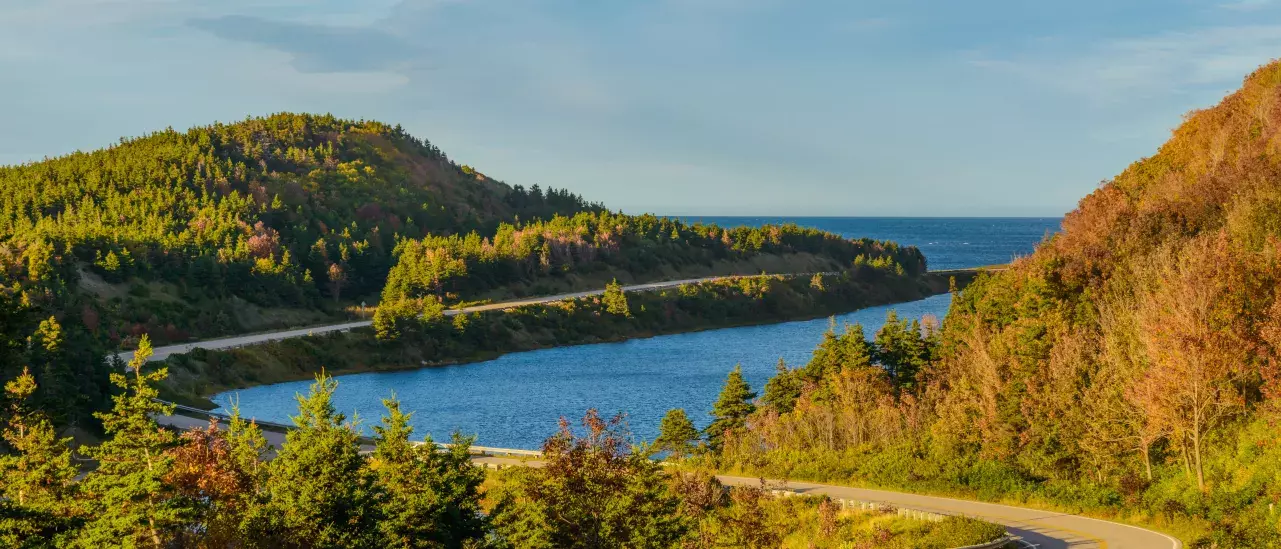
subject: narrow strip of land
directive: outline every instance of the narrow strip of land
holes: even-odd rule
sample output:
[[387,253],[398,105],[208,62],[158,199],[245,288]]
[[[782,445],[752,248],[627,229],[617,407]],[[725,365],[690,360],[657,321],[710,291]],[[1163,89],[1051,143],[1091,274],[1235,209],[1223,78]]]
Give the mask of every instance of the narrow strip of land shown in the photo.
[[[161,361],[173,355],[188,353],[195,349],[218,350],[240,347],[293,338],[343,331],[370,326],[372,320],[357,321],[221,338],[156,347],[149,361]],[[554,302],[604,294],[604,289],[594,290],[521,299],[452,309],[443,312],[447,316],[503,309]],[[665,281],[623,286],[624,292],[653,291],[677,287],[686,284],[694,284],[713,281],[751,277],[760,275],[730,275]],[[126,363],[134,356],[132,350],[115,355]],[[814,273],[803,274],[784,274],[778,276],[810,276]]]

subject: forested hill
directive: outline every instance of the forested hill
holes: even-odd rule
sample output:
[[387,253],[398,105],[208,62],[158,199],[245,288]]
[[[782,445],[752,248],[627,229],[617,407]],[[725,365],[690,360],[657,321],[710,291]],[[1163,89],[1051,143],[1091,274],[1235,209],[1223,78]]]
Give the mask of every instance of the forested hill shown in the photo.
[[[756,434],[727,455],[742,463],[768,462],[799,477],[855,477],[888,485],[966,491],[990,498],[1039,500],[1163,525],[1204,547],[1276,547],[1281,541],[1276,505],[1281,495],[1281,307],[1281,64],[1272,62],[1249,76],[1242,87],[1213,108],[1192,112],[1154,156],[1140,160],[1088,196],[1064,220],[1063,231],[1002,273],[981,277],[956,297],[941,333],[926,340],[928,352],[913,352],[908,383],[863,366],[869,359],[847,361],[844,372],[825,376],[823,355],[816,351],[813,368],[784,373],[766,391],[775,398],[753,425]],[[890,366],[904,362],[879,344],[870,359]],[[833,416],[859,418],[834,435],[825,427]],[[795,379],[815,379],[816,390],[794,399],[801,391]],[[864,346],[861,336],[849,340],[856,351]]]
[[0,353],[0,381],[12,379],[25,363],[35,368],[42,390],[37,396],[60,410],[87,409],[76,401],[102,403],[106,380],[102,351],[132,347],[143,333],[160,343],[332,321],[364,303],[377,304],[391,272],[395,274],[390,297],[397,302],[431,297],[447,303],[600,288],[613,279],[636,282],[726,274],[837,271],[867,266],[913,277],[926,270],[920,250],[867,239],[852,240],[795,225],[728,229],[659,217],[614,214],[567,191],[507,185],[452,161],[433,145],[383,123],[288,113],[179,131],[167,130],[95,151],[0,169],[0,331],[7,335]]
[[[397,235],[415,238],[431,233],[492,232],[503,222],[601,209],[566,191],[514,188],[450,161],[437,147],[383,123],[343,120],[328,116],[280,114],[269,117],[191,129],[185,132],[167,130],[90,153],[81,153],[0,170],[0,236],[9,256],[38,253],[63,253],[74,256],[112,282],[135,274],[158,279],[186,278],[229,287],[260,301],[275,296],[298,303],[309,286],[362,293],[379,291]],[[53,245],[52,252],[28,250]]]
[[952,346],[939,376],[940,412],[947,422],[948,443],[1005,461],[1034,478],[1088,480],[1155,514],[1200,520],[1218,547],[1275,547],[1281,540],[1273,505],[1281,496],[1281,439],[1278,435],[1281,352],[1281,100],[1281,64],[1272,62],[1247,77],[1242,88],[1213,108],[1191,112],[1154,156],[1140,160],[1084,199],[1064,220],[1063,232],[1005,273],[967,288],[947,322]]
[[[1036,477],[1086,477],[1118,482],[1129,476],[1152,482],[1190,485],[1196,491],[1228,490],[1257,481],[1256,471],[1238,467],[1233,452],[1255,443],[1274,447],[1278,439],[1254,440],[1250,421],[1275,418],[1281,327],[1281,105],[1281,64],[1273,63],[1248,76],[1243,87],[1213,108],[1192,112],[1154,156],[1139,161],[1081,201],[1079,208],[1065,217],[1063,231],[1008,271],[968,287],[947,320],[952,346],[943,363],[940,389],[950,389],[941,403],[945,418],[968,418],[952,432],[953,442],[1011,462]],[[1281,486],[1273,476],[1266,485],[1269,499],[1281,494]],[[1177,504],[1195,508],[1202,499],[1178,495]]]

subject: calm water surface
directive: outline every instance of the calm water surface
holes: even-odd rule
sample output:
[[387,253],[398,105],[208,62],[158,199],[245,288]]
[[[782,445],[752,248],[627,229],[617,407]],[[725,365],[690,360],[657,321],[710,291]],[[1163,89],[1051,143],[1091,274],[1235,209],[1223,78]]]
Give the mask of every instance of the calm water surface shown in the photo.
[[[380,401],[395,392],[412,416],[417,435],[429,433],[439,440],[455,430],[478,435],[478,445],[534,449],[554,430],[561,415],[577,420],[587,408],[596,408],[604,414],[626,413],[634,436],[651,441],[663,414],[671,408],[683,407],[700,428],[710,421],[708,414],[728,371],[739,362],[748,381],[759,392],[781,358],[793,366],[805,363],[831,321],[823,319],[672,335],[617,343],[578,346],[511,354],[487,362],[404,371],[341,376],[335,402],[341,412],[358,415],[366,426],[377,422],[383,411]],[[792,221],[851,236],[868,236],[922,247],[933,269],[959,268],[1007,262],[1013,256],[1027,254],[1049,232],[1057,229],[1059,219],[701,218],[729,226]],[[224,407],[237,397],[244,414],[264,420],[286,422],[296,411],[295,395],[306,391],[310,382],[292,382],[222,393],[212,399]],[[913,302],[866,309],[836,317],[837,323],[863,323],[869,336],[881,326],[889,309],[905,317],[945,316],[950,297],[943,295]]]
[[1029,254],[1035,245],[1048,235],[1059,230],[1062,218],[864,218],[802,217],[683,217],[685,221],[712,223],[724,226],[755,226],[793,222],[799,225],[821,229],[850,238],[864,237],[892,241],[917,247],[925,254],[929,268],[935,270],[965,268],[1008,263],[1015,257]]

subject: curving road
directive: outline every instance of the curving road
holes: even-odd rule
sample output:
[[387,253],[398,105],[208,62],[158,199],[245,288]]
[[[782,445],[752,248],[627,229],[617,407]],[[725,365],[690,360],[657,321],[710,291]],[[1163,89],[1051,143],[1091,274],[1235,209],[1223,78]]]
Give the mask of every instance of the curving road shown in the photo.
[[[1177,539],[1161,533],[1123,524],[1064,513],[973,501],[879,490],[799,482],[786,482],[786,489],[802,493],[823,494],[838,498],[887,503],[899,507],[951,515],[969,516],[1006,526],[1010,533],[1021,538],[1022,547],[1036,547],[1040,549],[1179,549],[1183,546]],[[723,483],[734,485],[759,485],[761,479],[729,476],[718,476]],[[778,481],[766,481],[773,484]]]
[[[373,321],[366,320],[237,336],[164,346],[154,348],[149,362],[163,360],[173,355],[186,353],[196,349],[218,350],[258,344],[286,339],[343,331],[370,326]],[[594,290],[531,298],[447,310],[443,313],[448,316],[546,303],[603,294],[605,289]],[[651,291],[671,288],[686,284],[691,284],[719,280],[761,276],[757,275],[725,275],[657,282],[623,286],[624,292]],[[1004,270],[1001,266],[972,269],[957,269],[930,271],[927,274],[936,275],[982,271],[995,271]],[[127,363],[132,359],[134,351],[125,351],[114,355]],[[810,276],[816,273],[794,273],[776,275],[785,277]]]
[[[196,349],[218,350],[258,344],[286,339],[343,331],[370,326],[371,320],[350,322],[221,338],[159,347],[154,348],[149,361],[160,361],[177,354],[183,354]],[[448,316],[546,303],[604,294],[604,289],[595,290],[531,298],[447,310],[443,313]],[[687,279],[623,286],[624,292],[651,291],[671,288],[683,285],[718,280],[760,276],[758,275],[729,275]],[[126,351],[115,355],[126,363],[132,359],[134,351]],[[780,275],[783,276],[812,276],[808,273],[803,275]]]
[[[773,485],[784,484],[786,489],[802,493],[824,494],[837,498],[886,503],[899,507],[952,515],[970,516],[1006,526],[1010,533],[1020,537],[1021,548],[1061,549],[1182,549],[1182,543],[1170,536],[1136,527],[1077,515],[997,504],[888,491],[802,482],[766,481]],[[156,348],[151,360],[161,360],[171,355],[184,353],[196,348],[222,349],[367,326],[370,321],[362,321],[211,340]],[[447,310],[446,315],[501,309],[601,294],[603,289]],[[489,449],[489,453],[476,455],[473,459],[478,465],[488,466],[538,465],[537,461],[521,460],[519,451]],[[625,286],[624,291],[646,291],[675,287],[683,284],[738,277],[720,276]],[[179,429],[207,426],[207,421],[183,416],[158,417],[159,423]],[[723,483],[733,485],[757,485],[761,479],[719,475]],[[275,431],[265,431],[268,441],[277,448],[284,443],[284,433]],[[129,352],[118,355],[126,361],[133,355]]]
[[[1010,533],[1021,538],[1014,547],[1025,549],[1033,547],[1040,549],[1181,549],[1182,543],[1167,535],[1132,526],[1070,514],[1004,505],[906,493],[803,482],[789,482],[766,479],[770,486],[807,494],[823,494],[835,498],[884,503],[898,507],[951,515],[969,516],[1005,526]],[[483,467],[539,466],[540,462],[527,457],[535,452],[494,449],[477,449],[489,451],[473,456],[473,462]],[[207,420],[175,415],[158,418],[158,423],[181,430],[207,426]],[[759,485],[761,479],[723,475],[717,477],[726,485]],[[273,447],[278,448],[284,443],[284,432],[264,429],[263,433]]]

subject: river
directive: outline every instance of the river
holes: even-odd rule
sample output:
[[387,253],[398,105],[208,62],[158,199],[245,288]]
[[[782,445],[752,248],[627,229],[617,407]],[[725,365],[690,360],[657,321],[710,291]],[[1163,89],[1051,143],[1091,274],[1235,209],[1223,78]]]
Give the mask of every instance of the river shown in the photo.
[[[661,416],[671,408],[683,408],[700,428],[710,421],[708,414],[728,371],[740,363],[748,383],[759,392],[781,358],[794,367],[804,363],[833,319],[822,319],[679,334],[615,343],[576,346],[510,354],[494,360],[463,365],[340,376],[335,402],[338,409],[350,417],[359,417],[366,432],[383,414],[381,400],[395,393],[405,409],[415,412],[412,421],[418,436],[429,433],[439,441],[455,430],[478,435],[478,445],[534,449],[555,430],[560,416],[576,420],[590,407],[606,415],[626,413],[631,431],[637,439],[653,440]],[[922,247],[933,269],[969,267],[1005,262],[1015,255],[1028,253],[1043,236],[1057,227],[1058,219],[1034,219],[704,218],[725,225],[794,221],[851,236],[870,236]],[[216,395],[212,400],[224,408],[237,398],[246,416],[285,423],[296,410],[295,395],[307,391],[308,382],[292,382],[237,390]],[[890,310],[908,318],[945,317],[951,296],[941,295],[917,301],[861,310],[834,317],[836,324],[861,323],[870,338]]]

